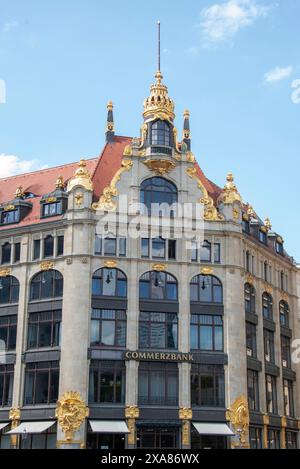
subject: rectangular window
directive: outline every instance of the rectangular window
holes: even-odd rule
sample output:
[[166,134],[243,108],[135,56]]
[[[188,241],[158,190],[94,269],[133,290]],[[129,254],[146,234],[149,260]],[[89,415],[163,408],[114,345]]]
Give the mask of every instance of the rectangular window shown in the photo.
[[56,255],[58,256],[62,256],[64,253],[64,236],[62,235],[57,237],[57,244],[56,251],[57,251]]
[[152,257],[154,258],[161,259],[165,259],[166,257],[166,242],[164,239],[160,238],[154,238],[152,241]]
[[45,258],[49,257],[53,257],[54,253],[54,240],[53,236],[49,235],[44,238],[43,243],[44,248],[43,251],[43,257]]
[[119,240],[119,256],[121,256],[125,257],[126,255],[126,240],[127,242],[126,238],[122,237],[120,237]]
[[28,332],[28,336],[27,345],[28,349],[40,348],[49,347],[55,347],[60,345],[61,310],[57,311],[52,311],[37,313],[32,313],[29,315]]
[[115,362],[92,360],[90,367],[89,382],[89,403],[100,403],[121,404],[125,402],[125,375],[126,371],[124,362],[115,361]]
[[246,322],[246,338],[247,356],[254,358],[257,358],[257,348],[256,329],[256,325],[252,324],[253,323]]
[[222,366],[214,365],[192,365],[191,374],[191,402],[193,406],[224,407],[225,405],[224,370]]
[[91,330],[91,346],[118,347],[126,347],[126,311],[120,310],[116,310],[92,309]]
[[223,320],[222,316],[214,315],[207,315],[193,314],[191,317],[191,349],[195,350],[212,351],[223,351]]
[[176,240],[170,240],[172,239],[168,240],[168,259],[171,260],[175,260],[176,258]]
[[54,362],[32,363],[27,363],[25,371],[25,380],[24,405],[50,404],[55,404],[58,398],[59,374],[59,361]]
[[214,262],[216,263],[220,263],[221,261],[221,247],[220,243],[214,243]]
[[273,414],[277,414],[278,412],[277,397],[277,384],[276,377],[271,375],[266,375],[266,394],[267,408],[267,412]]
[[11,250],[11,245],[10,243],[6,243],[2,245],[1,254],[1,264],[6,264],[11,262],[11,254],[12,248]]
[[264,244],[266,245],[267,243],[267,234],[261,231],[259,233],[259,241]]
[[278,430],[268,429],[268,449],[280,449],[280,431]]
[[61,206],[62,208],[61,201],[56,201],[58,202],[43,204],[43,216],[45,217],[49,217],[61,214],[62,213]]
[[35,239],[33,243],[33,260],[37,260],[40,259],[40,249],[41,243],[40,239]]
[[116,256],[117,254],[117,242],[116,238],[105,238],[104,241],[104,255],[112,256]]
[[287,449],[298,449],[298,444],[297,440],[298,434],[297,432],[287,431],[286,434],[286,445]]
[[145,363],[144,362],[139,365],[138,397],[138,405],[145,405],[174,406],[178,405],[178,368],[177,364],[167,364]]
[[96,235],[95,238],[95,255],[101,255],[102,253],[102,239],[101,237]]
[[17,315],[10,316],[0,316],[0,352],[7,351],[11,351],[15,350],[16,346],[16,342],[17,320]]
[[141,256],[144,258],[149,258],[150,254],[149,238],[142,238],[141,243]]
[[291,368],[291,343],[290,338],[285,336],[281,336],[281,350],[282,366],[285,368]]
[[249,430],[250,448],[253,449],[262,449],[262,428],[256,427],[250,427]]
[[14,378],[14,365],[3,365],[1,366],[0,367],[0,407],[2,407],[11,406],[12,404],[13,382]]
[[275,353],[274,336],[274,332],[266,329],[264,329],[264,344],[265,362],[275,364]]
[[20,261],[21,245],[21,243],[15,243],[14,246],[14,263],[16,263]]
[[139,331],[139,344],[140,348],[163,349],[177,349],[178,345],[178,317],[176,313],[145,312],[140,312]]
[[18,223],[20,218],[20,212],[19,208],[14,210],[8,211],[2,211],[1,216],[1,224],[9,224]]
[[259,396],[259,375],[257,371],[251,370],[249,369],[247,372],[248,394],[248,399],[249,407],[250,411],[259,411],[260,409]]
[[283,382],[284,405],[285,416],[289,417],[293,417],[295,416],[294,405],[293,381],[288,380],[284,379]]

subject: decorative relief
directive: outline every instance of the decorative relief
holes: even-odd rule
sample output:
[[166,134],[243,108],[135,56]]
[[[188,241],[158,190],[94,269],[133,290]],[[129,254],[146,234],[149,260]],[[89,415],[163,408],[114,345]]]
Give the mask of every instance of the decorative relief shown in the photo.
[[76,431],[78,431],[83,422],[84,422],[85,418],[89,416],[89,410],[82,399],[79,393],[71,391],[64,393],[61,399],[57,401],[57,406],[55,415],[57,419],[59,424],[63,430],[67,441],[71,443],[74,439],[74,435]]
[[24,193],[23,188],[22,186],[18,186],[15,193],[15,197],[18,198],[24,198],[25,196],[25,191]]
[[199,178],[197,170],[198,169],[194,166],[187,168],[186,171],[189,177],[196,180],[198,184],[198,188],[202,191],[203,195],[199,202],[204,205],[204,220],[209,221],[224,221],[224,216],[219,213],[214,205],[214,201],[208,194],[206,189]]
[[14,421],[19,421],[21,417],[21,411],[19,407],[12,407],[9,412],[9,420]]
[[46,199],[45,202],[48,203],[54,203],[58,200],[57,199],[56,197],[50,197]]
[[179,409],[179,419],[182,420],[192,420],[193,414],[192,409],[190,408],[184,407]]
[[248,274],[246,278],[246,282],[251,285],[254,285],[254,276],[250,274]]
[[187,408],[185,407],[179,409],[179,419],[182,420],[182,445],[185,446],[190,446],[190,422],[192,418],[193,413],[191,408]]
[[75,196],[75,202],[77,207],[80,208],[82,206],[84,195],[83,193],[77,193]]
[[249,414],[248,399],[244,396],[240,396],[240,397],[236,399],[232,406],[228,410],[226,416],[227,420],[230,421],[235,432],[239,439],[239,443],[235,446],[246,448],[250,447],[247,441],[247,437],[249,432],[249,421],[250,423]]
[[118,262],[114,260],[107,260],[109,261],[105,261],[104,266],[107,268],[112,269],[117,268],[118,264]]
[[[19,425],[21,417],[21,411],[19,407],[12,407],[9,412],[9,420],[11,420],[11,428],[12,430],[16,428]],[[11,434],[11,446],[17,448],[18,444],[18,436],[17,434],[13,434],[12,436]]]
[[54,267],[54,262],[52,261],[45,261],[41,262],[40,266],[40,270],[43,271],[48,271],[53,269]]
[[235,183],[234,182],[234,177],[232,173],[227,174],[227,183],[226,183],[222,192],[220,196],[219,195],[218,203],[222,203],[226,205],[235,203],[236,202],[242,203],[242,199],[237,189],[237,187]]
[[136,441],[136,429],[135,420],[140,417],[139,416],[139,408],[136,406],[127,406],[125,409],[125,417],[127,420],[127,425],[130,433],[128,435],[128,444],[131,445],[135,445]]
[[166,264],[162,264],[156,263],[158,264],[153,264],[152,266],[152,270],[159,272],[161,272],[166,271],[167,267],[167,265]]
[[0,278],[2,277],[6,277],[10,275],[11,273],[11,269],[9,268],[1,268],[0,271]]
[[288,294],[285,292],[284,291],[281,295],[281,299],[282,301],[286,301],[287,302],[289,298],[288,299]]
[[15,205],[11,204],[10,204],[4,207],[5,212],[6,211],[11,211],[15,210]]
[[66,261],[67,265],[71,265],[72,263],[72,258],[68,257],[70,258],[67,258]]
[[269,218],[266,218],[264,224],[265,229],[266,227],[267,232],[268,232],[272,229],[272,225]]
[[154,171],[157,175],[163,175],[172,171],[176,166],[174,162],[166,159],[162,159],[158,160],[154,159],[147,159],[144,163],[148,168],[150,171]]
[[273,288],[270,284],[266,283],[265,282],[264,287],[265,292],[271,295],[273,294]]
[[57,189],[62,190],[64,190],[65,184],[64,186],[63,176],[61,175],[59,176],[58,177],[56,181],[56,185],[55,183]]
[[87,264],[88,262],[88,258],[87,257],[83,257],[81,260],[82,264]]
[[132,169],[133,163],[130,159],[123,159],[121,164],[121,168],[117,172],[113,178],[109,186],[103,190],[103,194],[100,198],[99,202],[91,204],[94,210],[115,211],[117,208],[117,203],[113,199],[113,197],[117,197],[118,193],[116,186],[117,182],[119,182],[123,173]]
[[87,170],[87,166],[86,162],[83,158],[78,164],[79,168],[77,169],[73,178],[69,181],[68,186],[67,188],[68,192],[78,185],[83,187],[85,190],[89,191],[93,191],[93,184],[90,175],[89,171]]
[[200,271],[200,274],[203,275],[212,275],[214,271],[215,270],[211,267],[202,267]]
[[127,145],[124,150],[123,155],[128,157],[131,156],[132,156],[132,147],[131,145]]
[[240,213],[239,209],[235,208],[233,208],[233,219],[236,221],[240,220],[239,219]]

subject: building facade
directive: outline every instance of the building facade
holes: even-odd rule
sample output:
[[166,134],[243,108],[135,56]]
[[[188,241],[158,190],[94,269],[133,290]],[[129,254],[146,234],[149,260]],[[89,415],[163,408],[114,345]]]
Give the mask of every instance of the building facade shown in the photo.
[[[262,221],[253,208],[244,203],[230,173],[223,189],[204,176],[191,150],[189,111],[184,112],[182,141],[178,141],[173,104],[160,71],[145,103],[140,138],[115,136],[112,102],[108,104],[106,142],[100,157],[0,180],[0,337],[1,343],[0,386],[0,448],[193,448],[294,448],[298,447],[300,406],[300,369],[292,355],[293,340],[300,338],[299,273],[293,260],[285,251],[283,238],[273,231],[269,220]],[[189,222],[185,228],[179,222],[186,213]],[[193,208],[202,206],[201,217]]]

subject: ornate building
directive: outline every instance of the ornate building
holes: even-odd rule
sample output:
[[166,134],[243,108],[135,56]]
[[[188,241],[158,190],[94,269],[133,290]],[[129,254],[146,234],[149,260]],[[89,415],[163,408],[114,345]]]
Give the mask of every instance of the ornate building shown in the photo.
[[[1,343],[0,386],[0,442],[1,448],[207,448],[297,448],[300,410],[300,366],[291,361],[292,341],[300,336],[296,265],[285,251],[283,238],[273,231],[269,220],[262,221],[253,208],[244,203],[230,173],[222,189],[204,175],[191,150],[190,118],[188,110],[184,113],[181,143],[174,125],[174,106],[159,70],[145,103],[140,138],[115,136],[112,102],[108,104],[106,142],[100,157],[0,180],[0,335]],[[164,219],[175,220],[175,214],[167,208],[199,203],[202,208],[202,225],[188,243],[179,227],[165,234]],[[109,225],[114,214],[117,221],[115,229],[103,235],[99,227]],[[127,228],[138,215],[138,236],[131,235]],[[145,210],[150,213],[157,231],[154,235]],[[189,212],[192,227],[197,223],[195,212]],[[154,205],[162,203],[164,207],[155,212]]]

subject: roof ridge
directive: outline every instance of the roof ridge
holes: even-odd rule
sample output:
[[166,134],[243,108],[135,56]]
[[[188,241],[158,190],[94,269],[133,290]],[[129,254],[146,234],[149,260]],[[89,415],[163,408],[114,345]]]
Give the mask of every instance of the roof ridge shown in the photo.
[[[25,173],[22,173],[15,175],[3,178],[0,178],[0,183],[3,181],[11,180],[17,178],[37,173],[42,174],[47,173],[45,172],[53,170],[55,169],[67,167],[78,163],[78,161],[72,161],[74,162],[67,163],[60,165],[53,166],[46,168],[29,172]],[[95,160],[99,157],[94,157],[90,158],[84,160],[86,161],[90,161]]]

